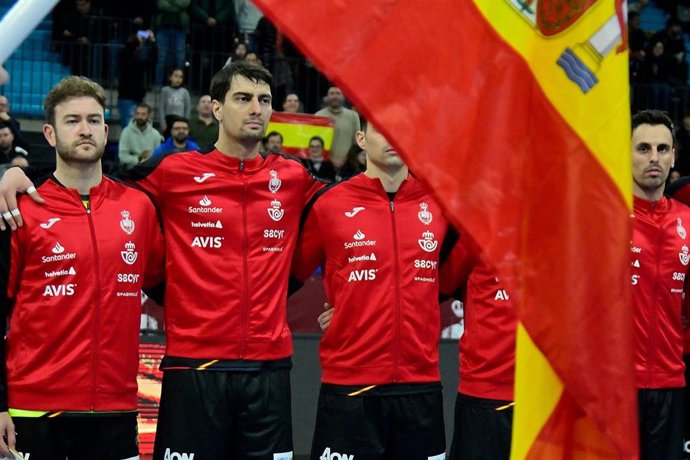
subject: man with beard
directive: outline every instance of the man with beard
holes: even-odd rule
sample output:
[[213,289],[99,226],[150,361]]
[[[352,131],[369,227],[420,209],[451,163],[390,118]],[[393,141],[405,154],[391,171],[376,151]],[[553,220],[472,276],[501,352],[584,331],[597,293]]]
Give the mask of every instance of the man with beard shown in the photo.
[[25,196],[18,201],[18,209],[2,214],[5,220],[24,211],[27,225],[14,233],[2,232],[0,256],[0,328],[5,331],[7,318],[10,324],[0,357],[0,454],[15,459],[9,449],[15,449],[31,459],[138,459],[137,426],[137,385],[139,326],[141,311],[141,289],[159,283],[163,277],[163,240],[154,205],[143,192],[103,176],[100,161],[105,148],[108,130],[104,117],[105,97],[103,88],[86,78],[72,76],[61,80],[47,95],[44,105],[47,121],[43,128],[45,138],[57,152],[55,173],[36,182],[36,189],[47,201],[42,206]]
[[212,100],[210,95],[201,95],[197,106],[198,116],[190,121],[190,135],[197,143],[203,149],[213,148],[213,145],[218,138],[218,134],[219,128],[217,120],[213,116]]
[[139,163],[144,152],[151,152],[161,145],[163,137],[152,125],[150,119],[151,109],[149,105],[145,103],[141,103],[136,106],[134,117],[121,133],[118,147],[120,164],[123,169],[129,169]]
[[684,378],[682,308],[690,254],[686,227],[690,221],[690,209],[678,201],[663,197],[667,177],[674,163],[674,142],[672,121],[665,113],[655,110],[646,110],[638,113],[632,118],[632,156],[634,207],[631,248],[631,280],[633,293],[636,345],[635,363],[639,408],[641,459],[665,458],[670,459],[681,458],[683,431],[683,396]]
[[164,143],[160,145],[153,151],[152,156],[155,156],[178,152],[183,152],[191,150],[199,150],[199,145],[193,140],[189,138],[189,123],[187,119],[182,117],[171,117],[170,131],[171,135]]
[[[259,155],[259,147],[272,113],[271,74],[264,68],[234,60],[214,75],[211,86],[214,116],[219,122],[219,137],[214,150],[204,152],[192,151],[160,155],[133,168],[126,176],[150,194],[159,205],[166,237],[166,354],[161,365],[164,375],[154,457],[159,460],[185,455],[201,459],[259,459],[285,460],[292,458],[292,439],[290,381],[292,345],[286,314],[288,275],[303,207],[324,184],[316,180],[297,159],[279,154]],[[16,191],[28,191],[33,198],[39,198],[19,168],[12,168],[0,182],[0,211],[15,209]],[[7,222],[13,229],[23,222],[20,212],[9,213]]]
[[334,164],[338,168],[344,164],[356,133],[360,128],[360,122],[359,115],[353,110],[344,107],[345,98],[340,88],[334,86],[329,88],[325,98],[326,106],[322,109],[316,112],[315,115],[328,117],[332,119],[334,123],[334,130],[331,148],[330,159]]

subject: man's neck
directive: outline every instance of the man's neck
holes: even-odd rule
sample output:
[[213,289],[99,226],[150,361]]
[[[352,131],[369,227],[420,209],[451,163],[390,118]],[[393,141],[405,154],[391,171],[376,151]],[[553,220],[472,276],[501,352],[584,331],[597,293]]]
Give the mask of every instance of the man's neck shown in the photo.
[[389,193],[397,192],[402,183],[407,177],[409,172],[408,167],[404,165],[386,170],[378,168],[370,162],[367,166],[367,168],[364,174],[368,177],[379,179],[385,191]]
[[77,190],[80,195],[88,195],[91,188],[97,186],[102,180],[102,170],[100,161],[92,163],[67,163],[58,158],[54,175],[61,184],[68,188]]
[[644,190],[639,187],[635,184],[633,191],[634,196],[641,199],[649,201],[656,201],[660,200],[663,196],[665,188],[665,186],[662,186],[654,190],[650,191]]
[[253,159],[259,154],[259,141],[253,141],[241,142],[231,139],[219,139],[215,144],[216,149],[220,151],[224,155],[242,160]]
[[333,113],[336,114],[337,114],[343,111],[343,106],[334,107],[332,106],[328,106],[328,110]]

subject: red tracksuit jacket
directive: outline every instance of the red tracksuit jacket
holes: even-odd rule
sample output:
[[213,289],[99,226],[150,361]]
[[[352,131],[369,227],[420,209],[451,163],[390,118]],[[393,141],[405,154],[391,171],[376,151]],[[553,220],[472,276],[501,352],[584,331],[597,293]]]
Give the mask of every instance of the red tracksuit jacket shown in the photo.
[[653,202],[634,197],[633,232],[631,246],[631,278],[635,311],[636,343],[636,381],[638,388],[676,388],[684,386],[684,365],[682,360],[683,334],[681,315],[685,280],[690,260],[690,241],[686,229],[690,227],[690,208],[674,200],[663,199]]
[[512,401],[514,393],[515,347],[515,339],[517,323],[517,314],[509,295],[500,283],[495,270],[480,257],[480,250],[468,236],[462,236],[448,263],[444,265],[441,276],[441,288],[443,292],[454,292],[460,284],[466,284],[464,304],[464,333],[459,342],[459,352],[460,374],[458,393],[480,398]]
[[360,174],[350,179],[332,186],[319,195],[306,215],[293,266],[293,275],[299,280],[304,281],[318,264],[323,264],[324,285],[327,297],[335,309],[334,317],[320,344],[320,359],[323,369],[322,382],[343,385],[366,385],[396,383],[426,383],[440,381],[438,365],[438,343],[440,336],[440,310],[438,302],[438,269],[448,224],[439,207],[411,174],[403,183],[391,202],[379,180]]
[[[9,407],[20,409],[48,411],[113,411],[136,410],[139,332],[142,287],[155,285],[163,279],[163,240],[153,202],[142,192],[106,177],[90,191],[90,211],[86,210],[77,191],[64,188],[51,177],[36,187],[47,203],[39,205],[26,196],[20,197],[19,204],[25,225],[11,235],[5,231],[2,258],[3,306],[10,311],[10,323],[5,345]],[[4,384],[0,390],[0,398],[5,397]]]
[[134,168],[129,178],[153,196],[160,210],[165,230],[166,248],[166,286],[165,299],[166,357],[212,360],[251,360],[264,361],[288,358],[292,353],[291,335],[286,320],[287,287],[291,260],[298,233],[300,216],[304,207],[315,191],[323,187],[297,159],[284,155],[270,154],[242,161],[215,150],[206,153],[191,151],[157,157]]

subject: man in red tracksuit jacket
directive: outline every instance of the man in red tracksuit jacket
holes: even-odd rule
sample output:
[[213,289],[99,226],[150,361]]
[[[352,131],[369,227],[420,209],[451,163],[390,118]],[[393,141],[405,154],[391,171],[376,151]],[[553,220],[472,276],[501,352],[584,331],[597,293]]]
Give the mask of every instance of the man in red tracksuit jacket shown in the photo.
[[674,161],[672,122],[664,112],[647,110],[636,114],[632,121],[632,150],[634,209],[631,249],[631,278],[635,311],[636,345],[636,380],[638,389],[641,455],[642,459],[662,458],[666,459],[681,458],[683,430],[683,394],[684,378],[682,308],[686,277],[690,260],[689,240],[686,228],[690,223],[690,208],[675,200],[669,200],[663,196],[666,180]]
[[334,309],[333,319],[320,344],[320,359],[323,371],[311,458],[315,460],[338,455],[343,458],[381,459],[386,458],[445,459],[445,443],[441,389],[438,365],[438,343],[440,336],[440,310],[438,302],[438,268],[452,244],[452,232],[438,205],[408,170],[386,139],[371,126],[363,122],[363,131],[357,132],[357,142],[367,155],[367,171],[320,192],[306,212],[293,266],[293,277],[301,283],[322,263],[326,295]]
[[2,232],[0,258],[0,324],[4,332],[9,315],[9,327],[1,356],[0,391],[0,454],[10,456],[8,448],[15,448],[28,459],[138,459],[137,420],[137,381],[141,288],[159,283],[163,277],[163,239],[153,203],[143,192],[103,176],[100,161],[104,151],[108,129],[104,117],[105,96],[102,87],[82,77],[68,77],[56,85],[47,96],[45,104],[48,119],[44,129],[47,140],[57,153],[55,173],[36,184],[47,203],[41,206],[24,196],[18,202],[28,225],[13,233]]
[[[165,295],[166,355],[161,365],[164,375],[153,459],[160,460],[186,456],[201,460],[250,459],[289,460],[293,456],[290,385],[292,342],[286,319],[288,277],[302,210],[315,191],[323,187],[297,159],[279,154],[259,155],[259,146],[271,116],[271,74],[262,67],[235,60],[212,77],[211,92],[214,116],[219,122],[219,139],[212,150],[173,153],[152,159],[128,171],[127,177],[151,195],[159,208],[165,230],[166,254],[166,288]],[[27,189],[27,179],[13,174],[2,178],[12,191]],[[11,197],[5,194],[4,205],[11,204]]]
[[500,283],[495,269],[482,258],[480,249],[469,235],[463,235],[441,272],[440,280],[442,292],[462,291],[464,303],[464,332],[459,342],[460,375],[455,410],[453,438],[449,456],[450,460],[508,459],[510,455],[513,407],[515,359],[515,338],[517,323],[517,314],[509,295]]

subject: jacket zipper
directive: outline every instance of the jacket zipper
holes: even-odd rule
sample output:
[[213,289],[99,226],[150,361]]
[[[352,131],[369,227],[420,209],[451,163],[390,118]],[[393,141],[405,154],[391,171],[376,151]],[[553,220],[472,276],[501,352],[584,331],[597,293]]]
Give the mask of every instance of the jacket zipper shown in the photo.
[[393,382],[397,384],[398,378],[399,353],[400,343],[401,313],[400,292],[400,274],[399,263],[398,246],[397,229],[395,219],[395,208],[393,200],[389,201],[393,240],[394,268],[395,295],[394,339],[393,362]]
[[243,175],[244,167],[244,161],[240,161],[239,168],[240,176],[243,182],[242,213],[243,234],[242,239],[243,267],[244,277],[242,299],[243,304],[242,309],[241,325],[242,331],[241,342],[240,359],[244,359],[246,341],[247,339],[249,300],[248,295],[249,287],[248,276],[249,278],[248,261],[248,255],[249,247],[248,240],[247,217],[247,208],[248,185],[245,176]]
[[94,312],[94,323],[93,332],[91,374],[91,405],[90,410],[95,412],[97,388],[97,373],[98,355],[99,349],[98,345],[100,332],[100,307],[101,297],[100,260],[91,210],[90,208],[86,210],[93,248],[96,285],[94,300],[95,309]]
[[652,306],[651,311],[652,316],[651,321],[651,333],[649,341],[648,360],[648,378],[646,384],[647,388],[651,387],[653,376],[653,371],[655,351],[656,334],[658,325],[658,316],[657,305],[654,301],[657,297],[656,293],[658,289],[658,285],[660,277],[661,267],[661,249],[662,238],[664,231],[663,227],[657,232],[657,239],[655,247],[657,249],[656,258],[656,268],[654,282],[651,299],[652,299],[651,306]]

